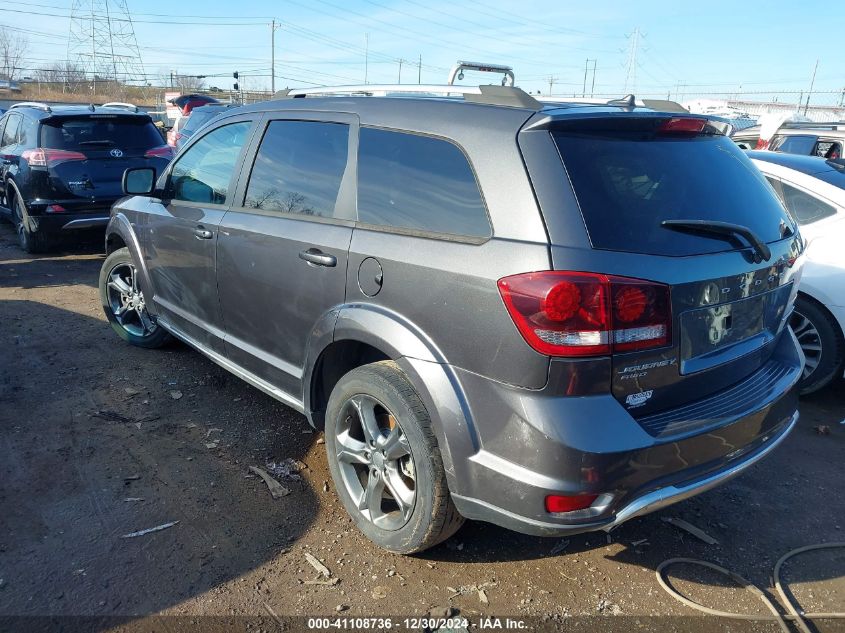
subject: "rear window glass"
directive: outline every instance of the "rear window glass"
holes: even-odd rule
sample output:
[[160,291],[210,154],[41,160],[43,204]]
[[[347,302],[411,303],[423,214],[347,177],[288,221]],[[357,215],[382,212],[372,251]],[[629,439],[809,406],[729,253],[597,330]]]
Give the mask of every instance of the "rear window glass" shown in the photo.
[[735,143],[725,136],[658,137],[640,132],[608,132],[592,131],[588,134],[552,132],[572,183],[594,248],[649,254],[680,256],[726,251],[744,247],[745,243],[713,235],[693,234],[664,228],[660,223],[665,220],[708,220],[735,223],[749,228],[764,242],[781,240],[780,222],[794,226],[769,184]]
[[83,117],[51,119],[43,122],[41,133],[41,146],[55,149],[80,150],[101,147],[115,147],[123,149],[149,149],[164,144],[161,135],[149,119],[142,117],[124,117],[109,115],[98,117]]
[[483,201],[472,170],[462,151],[455,145],[445,140],[405,133],[363,127],[360,132],[358,171],[358,219],[364,223],[422,231],[472,237],[490,237],[491,231]]
[[199,108],[193,110],[182,128],[182,132],[192,133],[222,111],[217,109],[207,112],[205,108]]

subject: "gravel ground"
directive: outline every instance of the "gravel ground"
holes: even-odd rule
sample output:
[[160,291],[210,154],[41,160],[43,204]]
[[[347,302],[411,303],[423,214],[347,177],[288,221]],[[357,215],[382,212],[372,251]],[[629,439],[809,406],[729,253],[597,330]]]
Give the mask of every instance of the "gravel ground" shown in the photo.
[[[702,558],[730,568],[774,596],[771,574],[775,561],[792,547],[845,540],[845,500],[837,483],[845,478],[845,389],[842,381],[802,403],[800,424],[775,454],[727,485],[650,516],[631,521],[614,532],[573,536],[567,542],[522,536],[488,524],[469,522],[448,542],[413,558],[379,551],[355,531],[333,492],[320,433],[313,433],[303,417],[232,376],[189,348],[177,344],[155,352],[133,348],[118,339],[103,317],[95,285],[100,264],[99,244],[30,257],[16,247],[11,226],[0,222],[0,631],[81,628],[95,630],[277,629],[290,616],[392,616],[401,628],[415,628],[400,618],[450,613],[466,617],[477,631],[488,617],[508,618],[529,628],[584,630],[739,630],[729,620],[702,617],[665,594],[655,580],[655,568],[668,557]],[[786,565],[784,577],[806,611],[845,611],[845,549],[804,554]],[[766,614],[759,599],[711,572],[679,565],[670,572],[676,586],[693,599],[716,609]],[[292,494],[275,501],[249,467],[295,460],[294,477],[278,477]],[[711,546],[661,519],[681,517],[719,541]],[[334,584],[309,584],[319,578],[304,554],[310,553],[330,569]],[[131,539],[122,535],[172,522],[172,527]],[[833,621],[818,622],[818,631],[845,630]],[[774,623],[757,623],[743,630],[778,630]],[[306,629],[306,620],[295,620],[292,627]]]

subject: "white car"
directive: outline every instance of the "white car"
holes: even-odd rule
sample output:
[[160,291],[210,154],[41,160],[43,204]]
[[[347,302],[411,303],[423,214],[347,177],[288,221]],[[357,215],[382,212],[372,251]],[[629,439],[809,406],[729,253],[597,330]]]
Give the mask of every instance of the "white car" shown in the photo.
[[798,224],[806,245],[807,259],[801,280],[794,314],[790,323],[805,354],[806,364],[801,385],[801,394],[811,393],[820,389],[842,374],[845,357],[845,233],[845,162],[810,156],[752,150],[748,155],[772,185]]

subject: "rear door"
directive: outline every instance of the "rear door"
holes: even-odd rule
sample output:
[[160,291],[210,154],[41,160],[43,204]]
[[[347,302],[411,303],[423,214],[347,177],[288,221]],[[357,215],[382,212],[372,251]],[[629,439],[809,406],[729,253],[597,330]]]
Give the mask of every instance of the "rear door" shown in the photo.
[[290,113],[266,117],[254,159],[246,164],[235,204],[222,220],[217,252],[217,279],[229,358],[253,374],[300,400],[307,343],[315,326],[324,314],[344,301],[347,258],[355,211],[352,138],[356,138],[357,119],[353,115]]
[[163,139],[148,116],[114,113],[94,113],[84,115],[56,116],[42,121],[39,144],[45,151],[49,176],[43,196],[71,205],[76,202],[87,207],[96,206],[107,208],[122,195],[122,175],[126,169],[136,167],[154,167],[160,174],[167,164],[172,151],[164,147]]
[[[636,416],[671,408],[706,397],[750,376],[768,361],[784,331],[796,290],[796,260],[802,249],[797,229],[770,186],[744,153],[730,140],[705,123],[697,132],[675,118],[646,113],[640,117],[620,113],[608,118],[568,120],[552,127],[551,135],[572,186],[561,188],[555,204],[543,204],[552,243],[552,259],[556,269],[595,272],[651,281],[668,286],[672,314],[649,315],[650,303],[632,303],[624,308],[612,298],[613,340],[649,335],[650,317],[669,330],[666,344],[615,345],[611,359],[613,395]],[[743,226],[762,246],[753,248],[750,238],[739,233],[720,233],[720,222]],[[587,235],[575,228],[575,218],[580,219]],[[632,316],[641,330],[625,323]]]
[[234,118],[205,133],[180,155],[166,175],[161,200],[152,199],[142,219],[145,257],[155,293],[154,301],[161,316],[181,333],[207,348],[222,353],[224,349],[222,317],[218,300],[215,267],[219,223],[233,199],[241,162],[259,115]]

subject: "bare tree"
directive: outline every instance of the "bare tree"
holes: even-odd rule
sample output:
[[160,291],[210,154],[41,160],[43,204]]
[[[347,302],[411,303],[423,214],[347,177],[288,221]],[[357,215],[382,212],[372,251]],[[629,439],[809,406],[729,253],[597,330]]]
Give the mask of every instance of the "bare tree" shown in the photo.
[[203,89],[205,84],[205,80],[201,78],[193,76],[178,76],[176,79],[177,86],[181,92],[191,92]]
[[2,78],[10,81],[14,81],[21,70],[22,61],[26,54],[28,47],[28,40],[23,34],[11,30],[5,27],[0,27],[0,74]]

